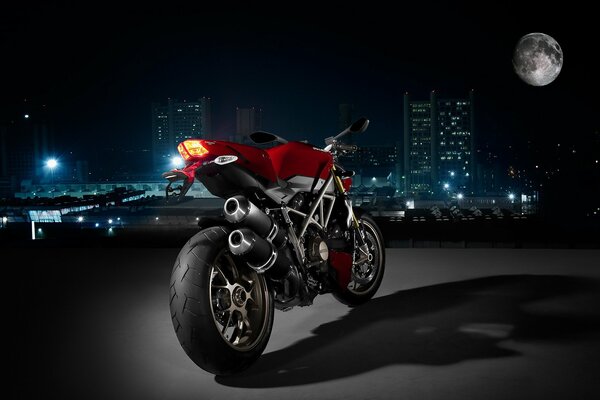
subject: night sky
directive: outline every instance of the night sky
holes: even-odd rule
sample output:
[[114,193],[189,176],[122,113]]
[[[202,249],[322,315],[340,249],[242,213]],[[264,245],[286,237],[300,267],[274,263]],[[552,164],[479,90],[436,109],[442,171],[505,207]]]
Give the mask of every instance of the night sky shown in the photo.
[[[235,130],[235,107],[257,106],[263,109],[263,128],[292,139],[308,139],[316,143],[338,130],[338,103],[351,103],[372,122],[363,142],[381,144],[402,139],[402,95],[406,90],[415,98],[427,99],[432,88],[442,97],[466,97],[470,88],[476,89],[478,144],[494,143],[523,149],[528,139],[545,147],[546,143],[561,141],[577,143],[579,136],[592,135],[598,127],[598,35],[590,6],[569,4],[559,7],[538,3],[480,2],[476,5],[461,3],[402,2],[398,13],[377,2],[345,3],[324,8],[324,3],[284,3],[267,7],[255,2],[227,3],[221,8],[212,8],[205,2],[184,3],[170,2],[157,7],[138,7],[103,5],[80,7],[33,3],[17,8],[4,8],[0,17],[2,66],[2,113],[12,110],[25,98],[47,105],[59,147],[67,151],[78,151],[89,144],[137,149],[151,148],[151,101],[165,101],[167,97],[192,100],[203,96],[212,97],[214,134],[226,136]],[[545,87],[531,87],[520,81],[512,68],[512,52],[519,38],[529,32],[544,32],[557,39],[564,51],[564,68],[555,82]]]

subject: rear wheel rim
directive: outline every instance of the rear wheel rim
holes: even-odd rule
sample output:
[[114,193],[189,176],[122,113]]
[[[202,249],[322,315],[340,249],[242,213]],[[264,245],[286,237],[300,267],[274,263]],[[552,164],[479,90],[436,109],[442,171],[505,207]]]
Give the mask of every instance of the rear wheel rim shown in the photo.
[[211,302],[211,312],[215,326],[222,338],[229,346],[238,351],[250,351],[262,342],[267,329],[271,299],[264,277],[245,265],[236,264],[231,255],[228,251],[223,250],[217,257],[211,268],[210,275],[209,294]]

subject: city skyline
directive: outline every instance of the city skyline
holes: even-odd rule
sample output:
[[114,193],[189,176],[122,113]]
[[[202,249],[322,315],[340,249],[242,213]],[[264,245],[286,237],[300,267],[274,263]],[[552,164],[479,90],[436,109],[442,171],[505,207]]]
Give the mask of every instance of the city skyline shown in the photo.
[[[461,150],[473,167],[473,171],[468,171],[470,176],[476,177],[472,172],[493,158],[498,160],[495,170],[510,176],[524,178],[519,175],[527,169],[538,169],[542,172],[553,174],[547,168],[540,167],[541,156],[547,149],[567,150],[572,154],[576,154],[577,145],[570,145],[567,140],[562,144],[556,143],[536,143],[529,139],[525,150],[531,153],[529,159],[524,160],[515,153],[512,157],[501,155],[503,150],[487,141],[480,141],[476,146],[474,138],[470,133],[476,130],[475,118],[472,109],[474,96],[471,90],[468,98],[457,98],[453,99],[439,98],[437,93],[431,91],[429,100],[416,99],[404,93],[404,107],[410,105],[411,109],[423,111],[423,115],[429,121],[433,115],[431,104],[435,103],[442,111],[435,111],[436,131],[442,129],[446,119],[447,125],[457,124],[454,119],[462,119],[457,128],[464,129],[468,145]],[[202,96],[198,101],[167,99],[166,103],[152,102],[151,120],[158,121],[164,116],[163,125],[153,123],[153,130],[145,135],[153,140],[144,141],[141,148],[130,148],[98,144],[98,150],[112,152],[116,150],[128,153],[149,152],[155,157],[155,139],[162,134],[155,129],[163,129],[168,142],[163,152],[170,157],[161,164],[160,172],[173,167],[171,157],[176,154],[176,147],[180,141],[190,138],[214,138],[210,129],[211,113],[211,99]],[[47,119],[44,112],[46,106],[37,107],[29,101],[24,103],[24,107],[8,125],[4,125],[2,148],[3,154],[7,152],[6,138],[9,145],[16,145],[18,154],[29,151],[28,141],[20,142],[14,140],[31,134],[33,146],[32,160],[27,162],[32,171],[29,175],[36,180],[45,174],[43,165],[49,157],[67,158],[71,157],[73,163],[87,161],[85,152],[66,151],[55,139],[56,134],[53,121]],[[263,110],[254,107],[246,108],[237,107],[229,113],[236,116],[237,122],[235,133],[218,139],[248,142],[243,137],[253,131],[262,130],[262,118]],[[401,141],[411,136],[416,128],[412,127],[412,111],[406,114],[403,119],[409,123],[408,131],[406,126],[397,134],[387,139],[387,143],[378,143],[358,136],[348,141],[360,141],[362,147],[393,146],[400,152],[399,159],[401,163],[408,159],[404,150],[411,151],[412,145],[407,146]],[[337,118],[333,113],[329,119],[347,122],[361,114],[348,104],[339,104]],[[147,166],[139,165],[139,161],[134,157],[128,156],[123,159],[119,169],[125,172],[138,168],[143,171]],[[587,137],[579,145],[580,154],[597,147],[600,135],[596,133]],[[432,124],[428,122],[423,127],[423,139],[427,141],[426,150],[430,154],[430,136],[438,136],[438,143],[443,133],[431,131]],[[450,180],[448,174],[454,169],[460,169],[461,165],[444,169],[446,176],[433,176],[429,178],[440,182]],[[6,176],[6,166],[16,156],[8,151],[9,157],[3,157],[2,172]],[[468,111],[462,111],[463,117],[453,116],[453,112],[458,111],[464,104]],[[522,188],[536,189],[531,180],[528,184],[523,184]],[[511,151],[517,148],[517,144],[510,144],[505,148]],[[98,159],[102,162],[103,157],[94,152],[92,159]],[[404,163],[399,174],[409,169]],[[191,113],[185,114],[183,108],[189,108]],[[445,130],[457,130],[450,126],[445,126]],[[551,153],[550,157],[555,159],[557,154]],[[203,111],[192,118],[194,112]],[[18,135],[9,135],[10,132],[18,132]],[[156,174],[156,172],[148,171],[147,175]],[[437,162],[442,162],[438,153]],[[425,166],[431,169],[428,161]],[[464,183],[460,189],[467,188]],[[419,192],[413,189],[407,192]],[[173,135],[168,133],[173,129]],[[76,170],[73,175],[79,175]]]
[[[1,50],[7,59],[0,98],[0,120],[5,121],[17,111],[24,99],[46,105],[59,154],[77,154],[79,159],[90,158],[91,173],[102,175],[103,153],[151,150],[149,104],[169,98],[192,99],[211,97],[213,137],[226,139],[237,130],[234,108],[252,106],[263,110],[262,128],[292,140],[306,139],[318,145],[326,137],[339,132],[339,104],[350,105],[354,117],[365,115],[372,121],[368,132],[353,139],[359,145],[390,145],[402,139],[404,120],[402,109],[404,92],[416,99],[425,99],[433,89],[442,98],[461,98],[473,88],[477,99],[477,157],[489,164],[485,178],[506,173],[523,187],[548,186],[556,193],[568,193],[574,197],[597,196],[597,185],[590,184],[597,176],[593,151],[598,134],[597,103],[598,75],[588,66],[595,65],[591,13],[569,4],[559,10],[509,2],[481,5],[462,2],[404,5],[401,14],[392,13],[377,4],[341,8],[305,7],[290,15],[260,5],[228,7],[186,5],[184,12],[176,6],[114,9],[98,8],[93,15],[75,7],[33,2],[23,6],[8,5],[0,42]],[[546,87],[529,87],[514,73],[511,61],[515,45],[523,35],[538,31],[552,35],[564,49],[564,67],[556,80]],[[568,28],[561,22],[568,17],[580,23]],[[140,158],[150,168],[153,161]]]

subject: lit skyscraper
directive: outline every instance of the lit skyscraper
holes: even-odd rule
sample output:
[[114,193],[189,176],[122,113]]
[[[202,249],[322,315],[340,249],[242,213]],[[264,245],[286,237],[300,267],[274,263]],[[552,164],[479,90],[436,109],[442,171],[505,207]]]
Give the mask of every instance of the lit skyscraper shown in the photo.
[[405,193],[429,193],[432,189],[432,179],[431,175],[432,167],[431,114],[432,116],[431,102],[421,101],[411,101],[407,92],[404,96],[404,157]]
[[404,190],[406,194],[428,196],[441,193],[445,190],[451,192],[474,192],[473,179],[475,175],[474,148],[474,121],[473,94],[472,90],[468,99],[438,99],[436,93],[432,90],[429,101],[411,101],[407,92],[404,97],[404,167],[405,181]]
[[441,183],[448,183],[453,191],[473,191],[472,180],[476,174],[474,163],[473,129],[474,131],[472,92],[469,99],[446,99],[437,101],[436,125],[437,167],[434,182]]
[[177,145],[184,140],[192,138],[206,138],[210,137],[211,131],[211,115],[210,98],[204,97],[195,102],[180,101],[169,99],[167,104],[153,103],[152,108],[153,163],[155,171],[162,171],[170,168],[170,161],[171,157],[177,154]]

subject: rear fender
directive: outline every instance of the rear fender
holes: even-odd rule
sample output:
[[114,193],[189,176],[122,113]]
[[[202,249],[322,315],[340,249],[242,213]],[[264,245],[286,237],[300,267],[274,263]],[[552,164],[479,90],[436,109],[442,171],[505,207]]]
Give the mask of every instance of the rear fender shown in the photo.
[[[184,197],[191,187],[194,182],[194,176],[196,169],[202,164],[199,162],[195,162],[182,169],[174,169],[162,174],[163,178],[167,179],[169,183],[165,189],[167,201],[168,201],[169,197],[173,197],[177,199],[177,201]],[[182,183],[178,186],[172,186],[176,183],[181,181]]]

